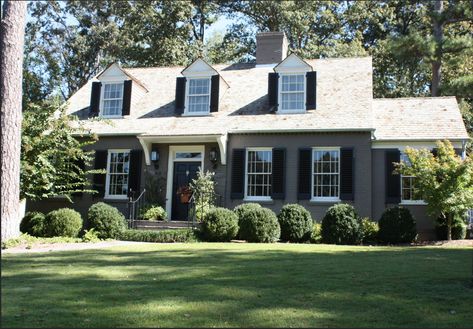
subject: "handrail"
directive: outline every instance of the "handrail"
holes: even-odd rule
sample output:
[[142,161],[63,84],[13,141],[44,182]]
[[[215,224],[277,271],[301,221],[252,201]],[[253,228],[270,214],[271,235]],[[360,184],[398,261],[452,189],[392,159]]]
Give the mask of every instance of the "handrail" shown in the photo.
[[[128,216],[129,228],[133,228],[134,226],[134,222],[136,219],[136,206],[135,206],[138,202],[141,204],[145,203],[144,202],[146,189],[143,189],[143,190],[138,197],[134,200],[133,201],[133,196],[129,197],[128,205],[128,209],[129,213]],[[131,188],[129,192],[132,192]]]

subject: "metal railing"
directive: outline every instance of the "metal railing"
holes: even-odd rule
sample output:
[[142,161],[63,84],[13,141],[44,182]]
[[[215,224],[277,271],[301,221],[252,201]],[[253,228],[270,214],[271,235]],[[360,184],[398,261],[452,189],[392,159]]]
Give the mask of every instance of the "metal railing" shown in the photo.
[[215,193],[210,196],[206,197],[205,196],[200,198],[202,200],[210,200],[209,205],[205,202],[198,202],[197,203],[193,193],[189,201],[188,222],[188,227],[195,228],[199,222],[197,218],[197,213],[199,210],[202,215],[201,221],[205,216],[205,211],[204,211],[206,207],[219,207],[223,206],[223,196]]
[[133,228],[134,226],[134,222],[137,218],[139,215],[141,209],[142,209],[146,202],[146,189],[143,189],[143,190],[138,197],[134,200],[133,201],[134,194],[138,191],[134,191],[130,190],[130,194],[128,204],[128,222],[129,228]]

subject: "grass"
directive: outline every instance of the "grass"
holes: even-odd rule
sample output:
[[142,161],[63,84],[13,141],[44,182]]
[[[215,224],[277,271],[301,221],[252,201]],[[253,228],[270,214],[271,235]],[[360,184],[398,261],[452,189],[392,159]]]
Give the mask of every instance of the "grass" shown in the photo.
[[223,244],[195,243],[191,244],[150,244],[98,250],[2,255],[2,296],[1,313],[2,327],[264,327],[470,327],[473,323],[473,291],[469,286],[472,268],[472,250],[433,247],[359,247],[316,245],[274,244]]

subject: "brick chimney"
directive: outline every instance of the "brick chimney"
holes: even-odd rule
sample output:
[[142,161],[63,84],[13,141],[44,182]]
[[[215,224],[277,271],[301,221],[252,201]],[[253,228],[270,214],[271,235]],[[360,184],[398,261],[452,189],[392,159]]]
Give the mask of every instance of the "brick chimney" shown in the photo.
[[257,34],[256,39],[257,43],[256,54],[256,65],[267,64],[273,64],[278,63],[285,59],[287,55],[288,43],[284,32],[262,32]]

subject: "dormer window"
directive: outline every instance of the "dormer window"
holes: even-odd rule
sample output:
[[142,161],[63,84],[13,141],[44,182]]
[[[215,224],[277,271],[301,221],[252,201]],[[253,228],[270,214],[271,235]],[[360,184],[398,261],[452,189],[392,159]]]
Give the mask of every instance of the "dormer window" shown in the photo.
[[280,112],[301,112],[305,111],[305,74],[281,74],[281,78],[280,99],[279,104],[281,104]]
[[119,83],[103,83],[102,111],[101,112],[102,116],[107,117],[120,116],[122,115],[123,101],[123,85],[124,87],[123,81]]
[[210,110],[210,78],[190,78],[188,86],[187,99],[186,114],[197,114],[202,115],[209,114]]

